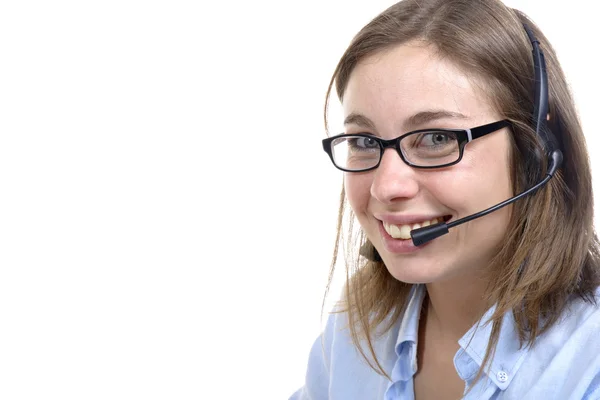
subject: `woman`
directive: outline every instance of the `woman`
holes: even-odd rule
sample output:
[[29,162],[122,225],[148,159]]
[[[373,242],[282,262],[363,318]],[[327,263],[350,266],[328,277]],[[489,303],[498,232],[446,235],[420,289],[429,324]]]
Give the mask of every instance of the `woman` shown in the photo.
[[[305,385],[291,399],[600,399],[600,315],[596,298],[600,281],[598,242],[593,229],[593,206],[590,168],[583,133],[562,71],[547,39],[523,14],[495,0],[404,0],[384,11],[358,33],[342,57],[334,73],[327,96],[334,85],[344,110],[345,133],[323,141],[324,148],[345,177],[337,240],[341,244],[345,200],[350,206],[350,222],[356,217],[361,229],[349,227],[346,262],[349,272],[341,304],[329,318],[323,336],[315,342],[310,355]],[[422,233],[427,226],[435,226],[438,234]],[[526,191],[516,202],[501,204]]]

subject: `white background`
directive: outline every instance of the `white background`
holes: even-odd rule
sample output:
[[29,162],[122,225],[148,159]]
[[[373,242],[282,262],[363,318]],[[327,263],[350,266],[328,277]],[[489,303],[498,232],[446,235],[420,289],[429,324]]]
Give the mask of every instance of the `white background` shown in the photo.
[[[302,383],[309,349],[320,330],[321,303],[333,244],[342,175],[331,166],[319,142],[325,135],[321,116],[325,90],[338,59],[356,31],[394,1],[248,1],[214,2],[192,1],[21,1],[0,4],[0,399],[285,399]],[[595,63],[598,36],[593,1],[513,1],[507,2],[527,12],[543,28],[556,47],[575,92],[593,158],[598,156],[595,117],[599,88]]]

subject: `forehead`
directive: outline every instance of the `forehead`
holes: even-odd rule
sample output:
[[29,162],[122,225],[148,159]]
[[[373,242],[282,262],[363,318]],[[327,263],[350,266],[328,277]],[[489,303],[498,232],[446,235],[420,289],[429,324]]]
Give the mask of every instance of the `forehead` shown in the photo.
[[491,105],[477,79],[461,69],[447,59],[442,58],[433,46],[413,42],[380,52],[361,60],[351,73],[342,102],[346,116],[352,113],[360,113],[374,121],[376,125],[386,122],[395,124],[395,129],[407,128],[404,124],[411,116],[426,110],[442,110],[463,114],[470,119],[481,120],[498,115]]

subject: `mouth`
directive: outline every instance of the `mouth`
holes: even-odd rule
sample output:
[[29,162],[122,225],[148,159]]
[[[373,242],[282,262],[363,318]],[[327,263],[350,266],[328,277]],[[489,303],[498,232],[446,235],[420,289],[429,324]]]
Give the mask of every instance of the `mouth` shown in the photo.
[[445,216],[437,217],[430,220],[423,221],[416,223],[412,224],[400,225],[389,224],[383,221],[381,221],[386,232],[394,239],[407,240],[411,239],[410,232],[413,230],[428,226],[437,224],[443,222],[448,222],[452,217],[450,214]]

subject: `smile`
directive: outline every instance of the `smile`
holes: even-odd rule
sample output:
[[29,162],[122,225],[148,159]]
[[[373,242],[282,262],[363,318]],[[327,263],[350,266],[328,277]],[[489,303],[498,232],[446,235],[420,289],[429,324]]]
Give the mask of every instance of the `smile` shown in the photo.
[[411,239],[410,232],[413,230],[432,225],[448,220],[450,216],[446,217],[438,217],[428,220],[417,223],[412,224],[400,225],[389,224],[383,221],[382,222],[385,230],[392,238],[397,239],[401,239],[406,240]]

